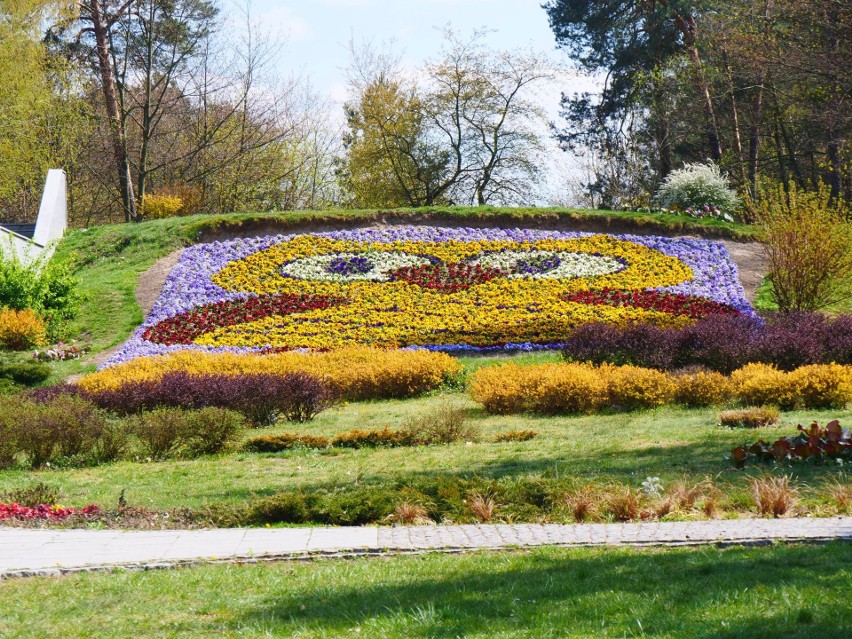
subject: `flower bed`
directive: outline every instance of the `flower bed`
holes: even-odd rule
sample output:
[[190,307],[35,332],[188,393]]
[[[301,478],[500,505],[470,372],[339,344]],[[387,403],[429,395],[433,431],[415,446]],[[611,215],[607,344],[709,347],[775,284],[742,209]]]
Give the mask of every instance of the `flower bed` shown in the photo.
[[359,345],[387,348],[413,347],[448,351],[553,348],[575,327],[591,322],[645,322],[660,326],[680,326],[707,314],[752,315],[730,257],[722,244],[704,240],[642,236],[616,236],[513,229],[450,229],[427,227],[394,228],[241,239],[189,247],[169,276],[161,296],[141,328],[107,364],[116,364],[136,357],[186,349],[243,353],[276,350],[329,350]]
[[43,504],[33,507],[29,507],[14,503],[8,504],[4,503],[0,503],[0,521],[11,520],[38,520],[61,521],[75,515],[82,515],[86,516],[99,514],[100,510],[96,505],[90,505],[81,509],[69,508],[64,508],[60,506]]

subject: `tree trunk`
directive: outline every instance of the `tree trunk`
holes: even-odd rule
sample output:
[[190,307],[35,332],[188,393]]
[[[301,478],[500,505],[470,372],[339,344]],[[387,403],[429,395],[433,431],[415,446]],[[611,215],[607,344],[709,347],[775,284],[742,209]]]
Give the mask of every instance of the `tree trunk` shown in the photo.
[[98,62],[106,108],[109,120],[114,157],[118,173],[121,196],[126,221],[135,221],[137,217],[136,206],[131,173],[126,150],[126,139],[117,97],[116,85],[110,57],[108,25],[102,0],[92,0],[89,6],[91,20],[95,37]]
[[831,190],[831,198],[836,199],[842,195],[843,177],[843,168],[840,151],[841,143],[841,138],[838,132],[838,127],[832,126],[829,131],[829,140],[827,148],[827,152],[829,164],[829,183]]
[[659,167],[658,176],[661,181],[665,179],[673,169],[673,156],[671,144],[670,123],[669,115],[666,106],[666,96],[665,89],[659,83],[655,83],[654,90],[654,99],[653,106],[655,111],[654,120],[654,137],[659,159]]
[[723,46],[722,51],[722,56],[728,81],[732,113],[732,117],[734,140],[734,147],[739,165],[739,172],[741,179],[741,184],[745,184],[747,180],[746,166],[741,137],[738,110],[735,87],[733,79],[733,74],[725,48]]
[[704,71],[699,51],[696,43],[697,29],[697,22],[693,15],[685,16],[679,14],[674,17],[679,29],[683,35],[684,43],[693,66],[698,89],[703,98],[707,121],[706,126],[706,134],[711,157],[717,162],[722,160],[722,149],[718,123],[712,98]]
[[756,197],[757,191],[758,163],[759,159],[760,131],[761,127],[764,86],[766,75],[765,70],[762,69],[759,73],[758,80],[752,100],[752,106],[751,123],[749,131],[749,160],[748,169],[752,195]]

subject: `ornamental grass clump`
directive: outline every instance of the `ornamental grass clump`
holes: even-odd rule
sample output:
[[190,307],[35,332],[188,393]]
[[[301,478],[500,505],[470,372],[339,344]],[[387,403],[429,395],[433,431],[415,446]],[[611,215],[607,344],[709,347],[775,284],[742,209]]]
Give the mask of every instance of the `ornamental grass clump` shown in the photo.
[[721,426],[733,428],[764,428],[778,424],[780,417],[780,411],[775,407],[752,407],[741,409],[722,411],[719,416],[719,422]]

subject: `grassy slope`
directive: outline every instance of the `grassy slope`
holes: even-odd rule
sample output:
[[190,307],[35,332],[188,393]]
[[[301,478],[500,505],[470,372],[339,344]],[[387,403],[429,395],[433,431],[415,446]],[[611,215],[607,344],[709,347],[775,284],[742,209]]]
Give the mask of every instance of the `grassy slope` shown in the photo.
[[827,545],[653,550],[543,549],[528,552],[443,555],[234,566],[224,565],[169,571],[78,575],[57,579],[20,579],[0,583],[0,596],[6,604],[0,612],[0,633],[5,637],[261,637],[491,637],[624,637],[631,636],[770,639],[776,637],[838,639],[852,634],[852,607],[848,593],[852,544],[836,543]]
[[[659,476],[665,487],[682,478],[697,482],[709,476],[719,484],[728,485],[737,502],[750,503],[746,479],[770,469],[758,463],[737,472],[723,456],[744,441],[775,438],[794,432],[796,424],[839,417],[844,424],[852,421],[852,410],[785,413],[782,427],[750,431],[724,429],[716,426],[718,411],[672,408],[621,415],[572,417],[486,416],[461,394],[398,401],[356,403],[328,411],[306,425],[282,423],[270,429],[246,431],[244,437],[277,432],[300,432],[327,436],[354,428],[368,429],[398,426],[412,417],[435,408],[447,400],[470,407],[471,423],[481,426],[483,439],[477,443],[411,448],[316,451],[303,449],[274,454],[235,453],[191,460],[150,463],[129,461],[82,469],[26,471],[0,471],[0,493],[40,481],[61,488],[63,506],[82,506],[91,503],[113,508],[123,488],[130,504],[152,508],[199,507],[214,503],[239,503],[253,497],[301,489],[325,488],[355,483],[366,484],[450,475],[478,476],[490,478],[550,475],[574,479],[578,484],[615,482],[638,486],[648,476]],[[779,467],[772,472],[792,474],[803,483],[803,497],[814,504],[821,500],[823,480],[839,476],[833,468],[803,464]],[[537,431],[537,439],[519,443],[493,443],[496,433],[526,429]]]
[[[442,222],[472,224],[490,222],[513,226],[569,222],[581,229],[586,224],[621,226],[638,232],[689,233],[745,239],[753,237],[753,227],[710,220],[696,220],[675,216],[589,210],[541,209],[514,209],[453,207],[442,209],[405,209],[394,211],[341,210],[199,216],[152,221],[139,224],[124,224],[104,226],[70,232],[58,247],[57,254],[72,261],[87,301],[70,331],[98,352],[122,342],[142,320],[134,294],[139,275],[161,258],[180,247],[229,233],[253,234],[290,231],[327,225],[341,228],[383,221]],[[58,366],[53,381],[85,368],[85,363],[69,362]]]

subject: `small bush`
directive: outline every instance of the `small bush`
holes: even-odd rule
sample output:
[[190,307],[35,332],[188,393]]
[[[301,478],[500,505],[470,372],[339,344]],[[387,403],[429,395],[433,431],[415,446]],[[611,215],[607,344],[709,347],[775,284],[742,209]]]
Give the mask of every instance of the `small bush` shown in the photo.
[[25,386],[33,386],[46,380],[51,375],[51,368],[47,365],[40,362],[33,361],[24,363],[12,363],[0,362],[0,378],[5,378]]
[[33,468],[42,466],[50,462],[70,461],[74,463],[96,463],[103,460],[94,457],[107,423],[106,416],[94,405],[81,398],[70,396],[59,396],[44,404],[38,404],[23,399],[6,407],[10,409],[3,417],[17,420],[15,426],[18,450],[26,456],[28,464]]
[[612,404],[624,409],[653,408],[661,406],[671,402],[674,397],[675,385],[671,377],[665,373],[652,369],[629,366],[609,368],[608,383],[608,389],[609,399]]
[[22,416],[33,405],[20,396],[0,397],[0,468],[8,468],[14,465],[19,452],[19,422]]
[[411,446],[420,443],[415,434],[410,431],[394,431],[386,427],[382,430],[365,431],[361,430],[352,430],[339,434],[332,439],[331,443],[333,447],[358,449],[362,448]]
[[237,435],[245,426],[245,420],[242,415],[234,411],[216,408],[207,408],[196,411],[190,411],[185,414],[186,419],[181,437],[184,456],[195,457],[220,453],[230,444],[234,441]]
[[219,453],[234,440],[238,432],[244,425],[243,417],[232,411],[209,407],[197,410],[189,410],[170,408],[162,408],[143,413],[136,419],[134,430],[148,456],[158,460],[173,457],[185,457],[190,458],[202,455]]
[[182,438],[186,430],[186,419],[184,410],[172,408],[160,408],[142,414],[137,418],[133,431],[140,441],[146,454],[152,459],[157,460],[165,459],[176,454],[182,442]]
[[754,363],[745,366],[731,374],[731,380],[734,386],[736,395],[741,402],[748,405],[772,405],[787,409],[793,408],[797,401],[797,393],[795,381],[790,374],[779,370],[771,365]]
[[772,296],[781,311],[817,310],[841,301],[850,295],[849,283],[852,279],[852,227],[847,220],[847,206],[842,198],[832,199],[830,191],[824,184],[815,192],[803,192],[792,183],[787,190],[782,186],[765,190],[758,201],[751,206],[763,233],[763,244],[769,264],[769,276],[772,282]]
[[716,207],[722,211],[729,213],[740,207],[741,203],[735,191],[730,188],[728,182],[716,164],[709,162],[705,163],[685,164],[683,168],[671,172],[666,178],[656,195],[656,201],[663,207],[684,210],[691,208]]
[[510,414],[529,411],[545,414],[574,413],[590,413],[596,411],[607,401],[607,383],[594,367],[584,364],[550,364],[522,367],[510,364],[479,369],[473,376],[470,386],[470,394],[475,401],[482,403],[486,411],[497,414]]
[[46,262],[38,259],[25,263],[13,252],[0,250],[0,306],[19,311],[30,309],[46,323],[47,336],[53,338],[61,335],[63,331],[63,322],[75,316],[81,299],[77,291],[77,283],[71,274],[69,266],[55,257]]
[[268,453],[274,453],[299,447],[325,449],[329,447],[331,442],[328,438],[317,436],[286,433],[277,435],[269,435],[251,438],[244,443],[243,449],[249,452]]
[[10,350],[24,350],[46,344],[47,334],[45,325],[35,312],[31,309],[17,310],[2,308],[0,312],[0,347]]
[[699,371],[691,373],[685,373],[674,377],[675,387],[675,401],[690,407],[703,407],[722,404],[730,400],[733,395],[733,386],[728,378],[715,371]]
[[142,215],[147,219],[161,219],[173,217],[179,215],[183,208],[183,202],[181,198],[170,194],[164,194],[152,193],[144,196],[141,208]]
[[825,408],[844,409],[852,399],[852,367],[833,364],[826,365],[812,365],[799,368],[789,374],[803,407],[816,409]]
[[763,428],[775,425],[780,421],[780,411],[774,407],[752,407],[738,410],[730,410],[721,412],[719,416],[720,425],[733,428],[739,427],[748,428]]
[[480,429],[467,423],[467,410],[461,407],[446,403],[405,425],[402,430],[410,435],[412,441],[422,442],[424,444],[448,444],[460,441],[475,441],[479,439]]
[[536,431],[528,430],[523,430],[519,431],[510,431],[498,434],[495,438],[495,442],[499,443],[510,442],[522,442],[534,439],[537,435]]
[[29,486],[11,491],[4,496],[3,500],[7,503],[14,503],[29,508],[33,508],[43,505],[54,505],[59,503],[60,492],[58,488],[46,484],[42,482],[38,482]]

